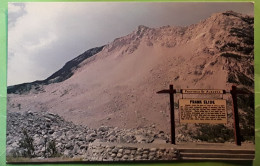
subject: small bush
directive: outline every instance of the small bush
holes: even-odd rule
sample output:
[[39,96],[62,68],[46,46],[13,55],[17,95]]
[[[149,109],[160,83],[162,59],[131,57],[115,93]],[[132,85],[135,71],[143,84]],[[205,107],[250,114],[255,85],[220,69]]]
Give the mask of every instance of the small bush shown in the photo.
[[55,140],[51,140],[48,144],[48,146],[46,150],[49,155],[49,157],[58,157],[59,156],[58,151],[56,147],[56,141]]
[[21,109],[21,105],[20,102],[17,106],[19,110]]
[[45,141],[45,145],[44,143],[45,150],[43,156],[44,154],[44,158],[55,157],[59,157],[62,155],[60,154],[59,154],[57,149],[56,146],[56,142],[55,138],[54,140],[49,140],[46,136]]
[[35,156],[35,150],[33,144],[33,138],[30,136],[29,135],[26,129],[23,129],[22,134],[23,132],[23,137],[19,142],[19,147],[23,149],[24,151],[23,150],[22,155],[23,157],[27,157],[31,158]]

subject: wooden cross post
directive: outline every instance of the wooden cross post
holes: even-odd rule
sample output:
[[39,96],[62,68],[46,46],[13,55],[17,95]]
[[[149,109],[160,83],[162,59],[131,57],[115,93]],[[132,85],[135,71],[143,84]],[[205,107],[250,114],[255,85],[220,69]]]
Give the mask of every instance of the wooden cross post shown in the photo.
[[232,88],[230,92],[232,96],[233,106],[233,112],[234,126],[234,130],[235,140],[237,145],[241,146],[241,138],[239,124],[238,106],[237,103],[237,95],[240,94],[248,94],[252,95],[253,93],[249,91],[241,90],[237,89],[237,87],[236,86],[232,86]]
[[233,104],[233,113],[234,125],[234,129],[235,141],[237,145],[241,146],[241,139],[240,135],[239,120],[238,112],[237,99],[237,91],[236,86],[232,86],[231,92]]
[[170,85],[169,88],[170,89],[158,91],[157,93],[168,93],[170,96],[170,110],[171,126],[171,143],[174,144],[175,144],[175,124],[174,109],[174,93],[176,93],[176,91],[173,87],[173,85]]

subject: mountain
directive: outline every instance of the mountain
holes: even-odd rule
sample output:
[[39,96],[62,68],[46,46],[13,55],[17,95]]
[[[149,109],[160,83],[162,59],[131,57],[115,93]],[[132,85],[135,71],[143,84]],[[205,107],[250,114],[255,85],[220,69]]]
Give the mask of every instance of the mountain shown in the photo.
[[[195,89],[199,88],[206,89],[228,89],[234,84],[252,93],[254,89],[254,20],[252,16],[244,15],[230,11],[214,14],[210,17],[195,24],[184,27],[174,26],[165,26],[158,28],[150,28],[142,25],[130,34],[116,39],[107,45],[91,49],[69,62],[61,69],[45,80],[8,87],[8,111],[46,111],[56,113],[63,117],[76,123],[96,128],[102,125],[124,128],[140,128],[153,125],[156,129],[168,132],[170,128],[169,109],[169,95],[156,94],[157,91],[168,88],[172,83],[176,89],[186,88]],[[254,115],[252,95],[249,101],[243,97],[239,98],[240,108],[246,108],[242,115]],[[175,114],[177,124],[179,115],[176,108]],[[181,95],[176,94],[175,100],[176,104]],[[229,94],[223,97],[231,102]],[[231,104],[227,107],[231,111]],[[232,111],[227,112],[230,116]],[[244,119],[246,124],[250,123]]]
[[87,51],[68,62],[59,70],[46,79],[44,80],[35,81],[33,82],[20,84],[12,86],[9,86],[7,90],[7,93],[16,93],[20,94],[29,92],[32,89],[40,90],[43,85],[48,85],[48,84],[61,82],[69,78],[73,75],[73,71],[77,69],[80,63],[86,59],[96,54],[102,50],[104,46],[100,46],[102,47],[98,47],[87,50]]

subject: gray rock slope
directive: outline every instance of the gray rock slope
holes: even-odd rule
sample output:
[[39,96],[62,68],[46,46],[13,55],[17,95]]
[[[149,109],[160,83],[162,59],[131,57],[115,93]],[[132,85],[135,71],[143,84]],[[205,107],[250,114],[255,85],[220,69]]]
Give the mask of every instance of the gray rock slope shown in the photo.
[[33,112],[29,111],[22,113],[9,112],[7,118],[7,156],[21,155],[26,149],[21,147],[19,142],[23,137],[22,131],[26,130],[28,134],[33,140],[33,145],[35,149],[35,157],[39,157],[41,158],[46,157],[46,147],[50,141],[55,141],[56,145],[56,149],[61,156],[74,157],[84,157],[87,153],[89,144],[95,141],[101,142],[122,144],[127,143],[147,143],[145,144],[154,143],[165,143],[169,142],[169,136],[162,131],[158,132],[154,131],[152,127],[144,129],[129,129],[121,130],[121,129],[104,126],[102,126],[97,129],[92,129],[88,127],[72,124],[74,123],[66,121],[58,115],[52,113],[42,112]]

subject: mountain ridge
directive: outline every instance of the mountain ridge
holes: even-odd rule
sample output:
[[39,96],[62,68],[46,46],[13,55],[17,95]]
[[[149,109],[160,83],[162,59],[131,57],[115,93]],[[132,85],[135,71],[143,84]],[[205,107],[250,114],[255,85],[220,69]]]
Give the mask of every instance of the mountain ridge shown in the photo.
[[39,80],[31,82],[8,86],[7,91],[7,93],[23,93],[27,91],[30,91],[33,87],[37,90],[41,90],[43,85],[48,85],[48,84],[61,82],[69,78],[73,75],[73,70],[75,70],[81,62],[90,57],[101,51],[104,47],[105,46],[102,46],[98,47],[92,48],[86,51],[75,58],[69,61],[60,69],[47,78],[43,80]]
[[[123,36],[115,39],[112,43],[113,43],[110,47],[108,43],[108,45],[104,45],[99,47],[92,48],[86,51],[75,58],[69,61],[60,69],[47,78],[43,80],[38,80],[31,82],[8,86],[7,91],[7,93],[17,93],[17,91],[24,92],[22,91],[27,91],[31,89],[29,85],[31,84],[35,86],[36,88],[40,86],[41,85],[47,85],[51,83],[55,83],[64,81],[72,76],[72,72],[71,71],[73,67],[77,68],[80,63],[86,59],[96,54],[102,50],[104,48],[108,48],[108,52],[112,51],[115,44],[116,46],[120,45],[131,44],[125,40],[122,40]],[[130,36],[131,39],[135,41],[135,42],[132,47],[131,47],[127,50],[125,50],[125,52],[132,53],[137,47],[139,43],[137,40],[143,37],[147,31],[152,30],[152,32],[157,29],[169,28],[174,27],[172,28],[176,28],[176,33],[183,34],[184,34],[186,30],[189,30],[189,27],[193,27],[199,24],[191,24],[193,25],[183,27],[177,26],[178,27],[167,25],[169,26],[164,26],[157,28],[150,28],[146,26],[142,25],[139,25],[136,31],[125,36],[126,37]],[[249,24],[253,24],[254,22],[253,18],[247,15],[243,15],[232,11],[226,11],[228,12],[218,13],[214,15],[213,15],[209,18],[202,21],[201,20],[202,23],[213,17],[215,19],[221,15],[228,16],[232,16],[240,19],[248,23]],[[232,33],[238,35],[245,35],[241,29],[234,29]],[[167,43],[162,43],[162,45],[166,45],[166,47],[172,47],[176,45],[176,43],[171,42],[173,43],[165,42]],[[244,42],[249,42],[251,45],[254,39],[250,39]],[[232,47],[233,43],[227,43],[227,46]],[[249,51],[249,52],[253,51],[249,48],[245,48],[248,49],[243,51]],[[137,38],[133,38],[133,34],[138,36]],[[147,42],[147,45],[153,45],[149,42]],[[219,49],[225,49],[223,46]],[[248,33],[252,32],[249,29]],[[240,47],[240,49],[244,49],[242,48]],[[236,56],[235,54],[233,57]],[[251,36],[253,36],[252,33]],[[21,90],[18,89],[23,89]]]

